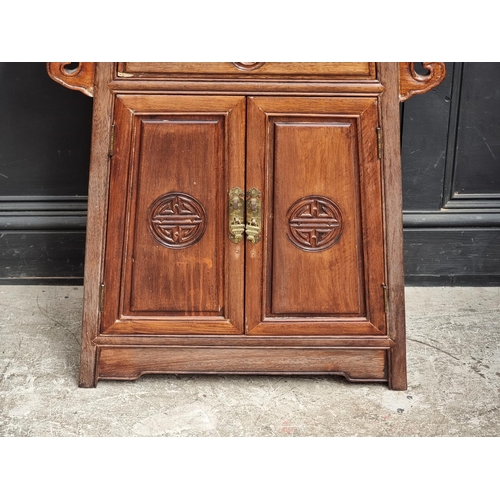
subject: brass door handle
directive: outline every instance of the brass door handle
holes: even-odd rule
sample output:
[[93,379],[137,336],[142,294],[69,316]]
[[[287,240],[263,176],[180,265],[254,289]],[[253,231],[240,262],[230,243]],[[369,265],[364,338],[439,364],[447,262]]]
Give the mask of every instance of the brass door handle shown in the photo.
[[250,243],[255,244],[261,240],[262,226],[262,212],[261,193],[257,188],[253,188],[246,192],[246,221],[245,232],[247,236],[247,239]]
[[244,210],[245,206],[244,193],[243,189],[234,186],[229,193],[229,238],[232,243],[239,243],[243,238],[243,234],[245,230],[244,217]]

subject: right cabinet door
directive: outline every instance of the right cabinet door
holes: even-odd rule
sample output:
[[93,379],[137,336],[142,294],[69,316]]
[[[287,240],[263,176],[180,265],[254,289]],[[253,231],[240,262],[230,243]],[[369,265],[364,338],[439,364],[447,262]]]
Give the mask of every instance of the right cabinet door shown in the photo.
[[385,335],[384,283],[385,279],[381,163],[378,157],[377,141],[378,113],[377,99],[372,97],[281,97],[254,97],[248,99],[247,140],[247,189],[256,188],[262,192],[262,239],[256,244],[246,241],[246,332],[252,335]]

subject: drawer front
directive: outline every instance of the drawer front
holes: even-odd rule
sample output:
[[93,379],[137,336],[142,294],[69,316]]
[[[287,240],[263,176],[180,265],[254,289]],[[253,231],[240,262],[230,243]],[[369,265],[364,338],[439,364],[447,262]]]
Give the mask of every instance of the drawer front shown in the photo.
[[309,79],[346,80],[372,80],[376,78],[375,63],[370,62],[238,62],[123,62],[118,64],[117,77],[136,78],[154,78],[152,79],[171,77],[205,78],[209,76],[221,78],[225,77],[234,78],[286,78]]

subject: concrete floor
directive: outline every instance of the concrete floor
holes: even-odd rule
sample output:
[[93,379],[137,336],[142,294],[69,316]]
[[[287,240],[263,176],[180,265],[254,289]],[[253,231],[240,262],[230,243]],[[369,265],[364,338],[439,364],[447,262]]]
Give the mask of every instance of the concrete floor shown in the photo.
[[134,382],[101,381],[96,389],[81,389],[77,387],[82,297],[82,287],[40,286],[0,286],[0,436],[500,436],[500,288],[406,288],[409,389],[404,392],[389,391],[383,384],[352,384],[338,377],[312,376],[145,376]]

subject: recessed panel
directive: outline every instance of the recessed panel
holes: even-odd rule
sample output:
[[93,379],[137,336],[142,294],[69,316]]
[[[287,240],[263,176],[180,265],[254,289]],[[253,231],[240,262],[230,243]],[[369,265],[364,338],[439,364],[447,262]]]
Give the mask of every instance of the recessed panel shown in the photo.
[[277,119],[274,123],[273,179],[274,191],[271,302],[270,315],[342,315],[349,314],[364,315],[363,295],[361,286],[363,269],[360,250],[359,197],[356,181],[359,177],[357,159],[355,153],[356,125],[349,121],[320,120],[313,122],[296,120],[284,122]]
[[135,164],[137,189],[134,228],[129,234],[131,277],[129,292],[130,312],[158,312],[191,315],[213,313],[220,314],[222,307],[221,284],[221,256],[216,251],[217,243],[223,226],[221,218],[223,214],[219,200],[223,197],[222,174],[222,153],[217,145],[222,143],[223,119],[195,120],[189,117],[172,119],[142,120],[137,124],[140,132],[136,140],[138,148]]
[[458,200],[467,199],[476,200],[480,203],[482,199],[488,199],[497,200],[497,207],[500,202],[500,127],[497,120],[491,117],[498,117],[500,112],[500,92],[498,91],[500,75],[500,64],[496,64],[476,62],[465,62],[463,66],[463,72],[461,77],[460,112],[457,119],[456,138],[456,150],[453,162],[453,174],[451,190],[451,200]]

